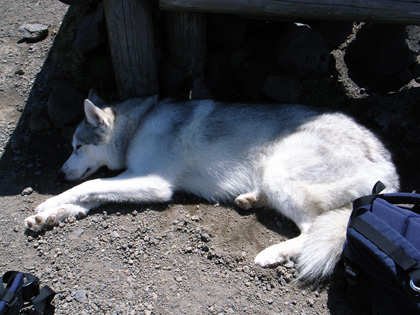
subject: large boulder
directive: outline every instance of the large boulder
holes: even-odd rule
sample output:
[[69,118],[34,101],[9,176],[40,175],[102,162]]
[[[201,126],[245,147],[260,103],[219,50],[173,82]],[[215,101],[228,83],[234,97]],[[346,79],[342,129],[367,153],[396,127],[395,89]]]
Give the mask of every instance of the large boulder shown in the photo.
[[323,34],[318,28],[307,25],[306,24],[294,23],[283,30],[277,45],[277,64],[286,69],[299,78],[306,78],[315,75],[326,73],[328,69],[330,57],[330,52],[328,44]]
[[56,128],[62,129],[64,126],[74,124],[80,121],[83,116],[83,102],[85,98],[85,94],[71,85],[69,81],[60,80],[53,82],[53,89],[47,102],[47,108],[48,116],[50,120]]
[[281,75],[270,75],[264,80],[262,89],[262,93],[267,96],[275,100],[280,103],[294,103],[298,102],[300,96],[300,92],[302,87],[300,80],[295,77],[291,76]]

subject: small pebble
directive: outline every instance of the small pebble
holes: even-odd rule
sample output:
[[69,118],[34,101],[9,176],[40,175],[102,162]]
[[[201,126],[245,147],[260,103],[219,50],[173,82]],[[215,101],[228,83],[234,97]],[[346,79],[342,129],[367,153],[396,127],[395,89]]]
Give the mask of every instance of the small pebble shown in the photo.
[[21,193],[22,196],[27,196],[33,193],[34,190],[32,189],[34,188],[28,187],[24,189]]
[[85,290],[78,290],[72,293],[72,296],[73,294],[75,300],[79,302],[85,302],[83,301],[87,300],[87,291]]
[[204,234],[201,234],[201,240],[204,242],[208,242],[212,240],[210,235],[206,233],[202,233]]

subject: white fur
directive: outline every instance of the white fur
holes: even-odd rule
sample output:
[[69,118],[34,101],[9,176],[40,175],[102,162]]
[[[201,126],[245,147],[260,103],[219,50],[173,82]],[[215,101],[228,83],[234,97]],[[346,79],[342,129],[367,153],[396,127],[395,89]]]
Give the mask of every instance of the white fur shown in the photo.
[[132,99],[111,107],[105,106],[97,107],[92,102],[103,103],[96,95],[91,94],[85,104],[86,120],[76,130],[73,140],[73,153],[60,171],[67,180],[83,180],[103,165],[113,169],[127,169],[115,178],[90,180],[44,202],[36,208],[37,214],[26,219],[26,226],[34,231],[57,224],[70,215],[85,215],[93,208],[108,202],[164,202],[170,200],[175,191],[185,191],[205,198],[210,201],[229,201],[244,209],[266,206],[271,207],[295,222],[301,232],[300,236],[265,249],[255,257],[255,263],[264,267],[273,266],[296,257],[301,268],[301,277],[312,280],[330,276],[340,256],[351,203],[357,197],[368,194],[377,180],[383,181],[391,192],[398,190],[398,176],[389,154],[374,135],[345,115],[317,110],[297,105],[273,106],[266,105],[224,104],[208,101],[191,101],[174,105],[169,99],[158,102],[156,98]]

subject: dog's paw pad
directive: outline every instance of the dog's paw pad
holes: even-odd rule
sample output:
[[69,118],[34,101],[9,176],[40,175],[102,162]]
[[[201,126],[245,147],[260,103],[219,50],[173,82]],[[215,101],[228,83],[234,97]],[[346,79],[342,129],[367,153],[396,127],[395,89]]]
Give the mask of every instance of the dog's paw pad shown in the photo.
[[44,225],[43,223],[43,219],[39,216],[37,215],[33,215],[35,216],[31,216],[25,219],[25,224],[26,228],[34,232],[38,232],[41,231]]
[[49,227],[52,227],[58,225],[60,221],[58,218],[57,214],[61,213],[66,210],[60,209],[55,209],[54,211],[44,212],[39,213],[35,215],[29,217],[25,219],[25,224],[26,228],[34,232],[38,232]]
[[239,208],[243,209],[248,210],[252,208],[256,207],[257,201],[254,195],[248,194],[244,194],[237,197],[234,202]]

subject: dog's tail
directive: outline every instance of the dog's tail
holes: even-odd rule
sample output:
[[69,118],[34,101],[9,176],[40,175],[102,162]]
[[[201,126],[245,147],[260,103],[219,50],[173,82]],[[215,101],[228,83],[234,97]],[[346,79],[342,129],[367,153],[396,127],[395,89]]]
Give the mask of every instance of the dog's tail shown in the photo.
[[306,237],[301,253],[298,258],[299,274],[299,280],[303,280],[309,282],[317,282],[328,277],[332,274],[337,263],[340,259],[344,242],[346,238],[346,231],[347,225],[351,211],[351,205],[327,212],[317,217],[311,227]]

